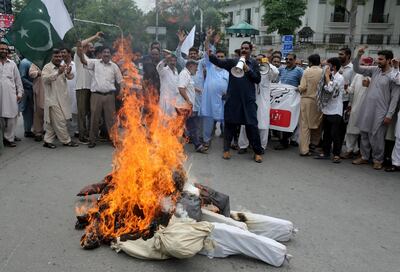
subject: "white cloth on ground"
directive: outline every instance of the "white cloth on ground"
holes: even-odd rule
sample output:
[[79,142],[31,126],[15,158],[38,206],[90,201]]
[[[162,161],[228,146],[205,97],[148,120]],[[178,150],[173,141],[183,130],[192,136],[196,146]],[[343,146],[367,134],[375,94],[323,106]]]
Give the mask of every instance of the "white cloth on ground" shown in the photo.
[[199,254],[206,255],[211,258],[215,257],[218,258],[224,258],[233,255],[237,255],[241,254],[253,258],[257,259],[274,266],[279,267],[283,264],[287,256],[287,251],[286,246],[269,238],[261,236],[239,228],[221,223],[213,223],[214,227],[213,231],[211,233],[211,238],[215,243],[215,249],[211,252],[207,252],[206,250],[202,250]]
[[210,211],[206,209],[203,208],[201,209],[202,213],[202,221],[213,222],[218,223],[222,223],[236,227],[244,230],[248,230],[248,228],[246,224],[242,222],[238,221],[235,220],[229,217]]
[[290,240],[294,236],[297,231],[294,227],[292,222],[286,220],[258,214],[247,212],[231,211],[231,217],[236,220],[243,222],[247,225],[249,231],[256,234],[281,242],[286,242]]

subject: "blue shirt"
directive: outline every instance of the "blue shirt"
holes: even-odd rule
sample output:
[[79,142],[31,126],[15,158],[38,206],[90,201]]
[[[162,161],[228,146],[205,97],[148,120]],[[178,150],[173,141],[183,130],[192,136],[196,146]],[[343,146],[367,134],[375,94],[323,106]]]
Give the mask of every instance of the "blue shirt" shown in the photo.
[[279,68],[279,70],[280,82],[283,84],[287,84],[292,86],[297,87],[301,84],[300,83],[303,73],[303,69],[300,68],[296,66],[292,68],[283,67],[285,68]]

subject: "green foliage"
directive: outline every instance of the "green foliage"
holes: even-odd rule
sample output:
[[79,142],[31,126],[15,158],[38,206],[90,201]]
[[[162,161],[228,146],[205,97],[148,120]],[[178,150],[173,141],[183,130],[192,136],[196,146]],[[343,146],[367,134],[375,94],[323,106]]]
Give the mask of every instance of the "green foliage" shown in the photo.
[[[87,20],[119,25],[122,29],[125,36],[130,35],[133,40],[132,46],[136,49],[146,52],[149,43],[155,39],[154,35],[147,34],[145,30],[147,26],[156,26],[155,11],[151,11],[145,14],[138,8],[134,0],[63,0],[66,6],[71,15],[79,19]],[[181,28],[189,31],[195,23],[197,26],[197,31],[200,31],[200,12],[197,7],[203,8],[204,16],[203,31],[204,33],[209,25],[217,29],[222,24],[223,15],[217,10],[224,1],[214,0],[179,0],[176,5],[160,12],[159,21],[159,26],[167,28],[167,48],[174,49],[178,42],[176,35],[177,31]],[[111,27],[83,23],[74,21],[74,28],[67,33],[64,39],[65,44],[69,46],[74,46],[77,40],[84,39],[93,35],[98,31],[104,31],[105,37],[101,42],[111,46],[113,41],[120,37],[120,33],[119,29]],[[16,14],[26,5],[29,0],[13,0],[14,11]],[[175,17],[176,22],[171,22],[172,17]]]
[[[213,0],[196,0],[186,1],[182,0],[178,1],[176,5],[165,10],[160,10],[159,22],[159,26],[167,28],[166,43],[168,48],[172,50],[176,48],[178,41],[176,34],[179,29],[184,29],[188,31],[196,24],[196,31],[200,33],[200,12],[198,8],[203,9],[203,33],[210,26],[217,29],[221,26],[224,14],[218,11],[219,7],[223,4],[223,1]],[[145,24],[151,26],[155,26],[155,11],[151,11],[145,17]],[[185,1],[189,5],[184,5]]]
[[[75,15],[75,18],[99,22],[118,25],[122,28],[125,36],[130,35],[133,37],[133,46],[138,49],[142,50],[145,46],[148,38],[144,30],[143,20],[144,16],[141,10],[136,5],[134,1],[130,0],[64,0],[66,5],[71,14]],[[105,33],[104,41],[100,41],[108,45],[120,37],[120,31],[118,28],[112,27],[88,24],[74,21],[75,28],[68,33],[65,38],[66,43],[73,44],[79,39],[84,39],[95,34],[97,31],[101,31]]]
[[304,15],[307,5],[305,0],[263,0],[263,4],[266,12],[264,16],[264,21],[268,28],[268,34],[278,30],[278,34],[283,35],[289,35],[294,34],[295,30],[302,25],[300,18]]

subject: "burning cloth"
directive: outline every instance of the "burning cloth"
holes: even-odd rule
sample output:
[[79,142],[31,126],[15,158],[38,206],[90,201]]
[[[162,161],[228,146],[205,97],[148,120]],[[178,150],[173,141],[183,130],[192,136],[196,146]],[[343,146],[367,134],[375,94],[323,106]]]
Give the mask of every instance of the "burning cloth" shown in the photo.
[[[184,151],[182,137],[184,130],[184,117],[177,115],[171,117],[161,111],[154,90],[141,90],[141,79],[133,62],[134,57],[130,52],[130,42],[123,40],[116,43],[117,52],[112,61],[120,65],[124,78],[121,94],[123,105],[117,116],[117,121],[111,134],[116,150],[113,157],[113,169],[103,182],[85,187],[79,194],[86,200],[90,200],[90,206],[83,205],[77,209],[78,218],[77,229],[85,228],[85,232],[81,239],[81,246],[85,249],[92,249],[104,244],[111,245],[117,251],[124,251],[131,256],[148,259],[189,258],[200,252],[211,257],[225,257],[229,255],[242,254],[256,258],[275,266],[281,266],[287,257],[286,247],[270,238],[288,237],[289,228],[283,226],[288,221],[276,220],[274,224],[265,224],[270,218],[261,218],[264,223],[264,228],[257,223],[257,218],[249,214],[239,214],[230,218],[229,196],[202,185],[191,186],[193,190],[183,192],[188,187],[186,171],[183,166],[186,159]],[[214,221],[214,214],[223,217],[227,223],[212,223],[205,221],[200,208],[208,208],[218,213],[211,213],[208,221]],[[195,194],[187,203],[179,203],[185,194]],[[192,209],[193,213],[182,211],[184,204]],[[233,221],[242,228],[226,224]],[[99,195],[98,198],[89,198],[91,194]],[[199,223],[188,217],[195,216]],[[283,235],[273,235],[281,230]],[[251,228],[260,234],[251,233]],[[270,228],[278,226],[278,231]]]

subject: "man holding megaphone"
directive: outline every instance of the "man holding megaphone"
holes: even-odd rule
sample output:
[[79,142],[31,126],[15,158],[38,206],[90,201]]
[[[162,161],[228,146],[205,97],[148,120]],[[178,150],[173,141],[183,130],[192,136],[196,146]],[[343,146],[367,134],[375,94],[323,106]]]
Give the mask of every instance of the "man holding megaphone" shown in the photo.
[[[241,55],[240,59],[219,59],[213,55],[209,56],[210,62],[217,66],[226,70],[230,73],[228,87],[224,109],[225,132],[224,133],[224,152],[223,159],[231,159],[230,146],[238,126],[245,125],[248,138],[251,145],[254,151],[254,160],[260,164],[262,161],[262,147],[261,147],[257,116],[256,91],[255,84],[259,84],[261,80],[261,76],[258,63],[251,56],[253,47],[250,41],[244,41],[241,46]],[[210,37],[213,35],[213,30],[209,29],[207,33]]]

